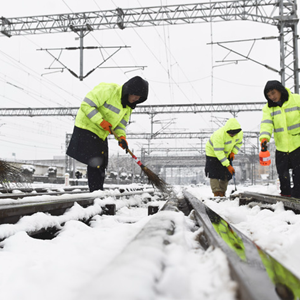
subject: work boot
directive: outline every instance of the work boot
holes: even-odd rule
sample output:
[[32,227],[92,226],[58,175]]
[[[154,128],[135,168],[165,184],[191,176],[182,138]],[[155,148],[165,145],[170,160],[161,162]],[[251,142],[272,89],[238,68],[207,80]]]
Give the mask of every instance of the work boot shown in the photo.
[[219,196],[221,197],[225,197],[225,192],[219,192]]
[[221,192],[217,191],[218,192],[214,192],[214,197],[219,197]]

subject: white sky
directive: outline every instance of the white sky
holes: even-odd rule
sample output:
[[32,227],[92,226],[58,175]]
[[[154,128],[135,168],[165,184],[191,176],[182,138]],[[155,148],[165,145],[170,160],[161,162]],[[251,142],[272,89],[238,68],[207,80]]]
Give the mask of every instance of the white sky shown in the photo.
[[[279,35],[276,27],[259,23],[235,21],[209,24],[179,25],[160,27],[137,28],[121,30],[102,30],[89,33],[84,39],[84,46],[129,46],[130,48],[121,50],[102,66],[147,66],[144,70],[128,69],[98,69],[81,82],[67,71],[54,73],[49,67],[60,67],[47,52],[36,49],[75,47],[80,47],[75,33],[16,36],[9,38],[1,35],[0,66],[0,107],[42,107],[79,106],[86,93],[102,81],[122,84],[132,77],[138,75],[149,81],[150,89],[147,105],[156,104],[178,104],[264,101],[263,88],[267,80],[274,79],[280,80],[279,75],[251,61],[241,61],[237,64],[224,64],[216,62],[225,59],[243,59],[217,46],[207,45],[212,41],[216,42],[241,40]],[[55,155],[65,155],[65,135],[72,132],[74,121],[71,117],[38,117],[32,118],[14,117],[5,117],[0,119],[0,158],[13,158],[12,152],[17,159],[28,159],[51,158]],[[176,4],[188,4],[193,2],[184,0],[175,2],[165,1],[106,1],[88,0],[84,1],[58,0],[45,1],[29,0],[25,2],[21,0],[12,0],[1,7],[1,14],[5,17],[29,16],[114,9],[117,7],[130,8]],[[192,132],[218,126],[212,122],[211,114],[190,114],[178,115],[155,115],[154,133],[173,119],[166,131],[179,132]],[[252,42],[225,44],[233,49],[263,64],[279,69],[279,41],[256,41],[253,47]],[[259,130],[261,112],[253,113],[239,113],[237,118],[244,130]],[[128,127],[128,132],[151,132],[150,120],[147,115],[132,116],[133,123]],[[102,56],[98,50],[85,50],[84,55],[84,75],[102,62]],[[79,75],[79,51],[64,51],[61,57],[62,62]],[[199,142],[194,140],[178,141],[168,141],[156,140],[150,145],[158,147],[184,147],[188,145],[198,146]],[[128,140],[130,148],[138,152],[142,146],[148,143],[144,140]],[[109,141],[112,155],[120,151],[116,141]],[[226,118],[233,116],[221,112],[215,117]],[[102,51],[105,58],[111,54],[112,50],[106,49]],[[58,55],[58,51],[51,52]]]
[[[235,300],[236,285],[230,279],[227,261],[222,251],[217,248],[204,251],[195,240],[202,229],[196,228],[192,219],[177,212],[161,212],[151,216],[147,216],[147,204],[162,206],[165,202],[152,197],[152,202],[146,204],[142,202],[142,197],[149,197],[149,194],[116,200],[111,192],[94,192],[96,200],[94,205],[84,209],[76,204],[62,216],[53,216],[42,213],[37,213],[31,216],[24,217],[16,224],[0,224],[0,238],[7,237],[0,245],[0,280],[1,298],[7,300],[38,300],[42,299],[71,300],[79,299],[132,300],[136,299],[145,300],[155,299],[162,300],[186,299],[191,300],[205,299],[210,300]],[[275,210],[262,210],[258,207],[238,206],[238,200],[217,203],[209,199],[211,193],[210,186],[190,187],[186,190],[198,198],[247,236],[252,238],[257,245],[281,262],[298,277],[300,277],[299,237],[300,223],[300,216],[284,210],[282,204],[270,205]],[[174,235],[167,236],[171,243],[162,248],[161,240],[164,236],[163,231],[148,235],[141,233],[142,228],[151,221],[164,227],[169,220],[174,221],[176,228]],[[38,229],[44,226],[53,226],[64,223],[58,235],[53,240],[42,240],[29,237],[25,232]],[[118,210],[116,216],[95,216],[89,227],[73,218],[87,216],[101,211],[100,205],[115,203]],[[269,186],[238,186],[238,191],[250,191],[278,195],[275,185]],[[26,198],[26,201],[46,201],[45,196]],[[182,187],[173,186],[178,198],[182,196]],[[51,196],[48,200],[63,199],[64,196]],[[5,204],[17,202],[21,200],[7,200]],[[96,198],[106,194],[102,200]],[[228,191],[234,187],[230,185]]]

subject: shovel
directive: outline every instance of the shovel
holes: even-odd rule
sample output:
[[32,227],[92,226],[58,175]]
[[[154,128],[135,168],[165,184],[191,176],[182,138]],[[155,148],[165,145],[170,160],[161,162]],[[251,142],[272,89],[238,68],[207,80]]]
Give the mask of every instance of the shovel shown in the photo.
[[[234,174],[233,172],[232,177],[234,182],[235,188],[235,190],[232,190],[231,193],[232,194],[237,191],[236,184],[235,172]],[[232,166],[232,159],[228,160],[230,161],[230,165]]]
[[235,190],[232,190],[231,194],[233,194],[236,190],[237,192],[236,183],[235,173],[233,173],[232,177],[233,177],[235,188]]

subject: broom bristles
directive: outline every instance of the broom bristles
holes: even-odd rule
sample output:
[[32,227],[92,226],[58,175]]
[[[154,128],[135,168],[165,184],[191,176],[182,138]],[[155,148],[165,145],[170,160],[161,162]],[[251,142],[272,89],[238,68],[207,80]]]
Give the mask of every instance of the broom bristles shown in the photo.
[[156,187],[163,193],[170,193],[170,188],[168,184],[156,174],[148,168],[147,167],[143,167],[142,169],[147,176],[150,182]]
[[23,186],[24,182],[24,180],[21,174],[22,173],[21,169],[15,166],[14,166],[7,162],[2,160],[0,160],[0,183],[6,190],[10,188],[12,183],[13,183],[18,186]]

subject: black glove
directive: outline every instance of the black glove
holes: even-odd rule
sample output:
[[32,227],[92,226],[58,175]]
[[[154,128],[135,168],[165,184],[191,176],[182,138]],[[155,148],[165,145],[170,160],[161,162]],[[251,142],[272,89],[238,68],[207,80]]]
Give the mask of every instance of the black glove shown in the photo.
[[261,151],[263,152],[267,151],[267,141],[268,143],[267,139],[262,139],[261,144]]
[[128,149],[128,144],[125,137],[121,136],[119,141],[118,143],[121,148],[125,150],[126,150],[126,154]]

